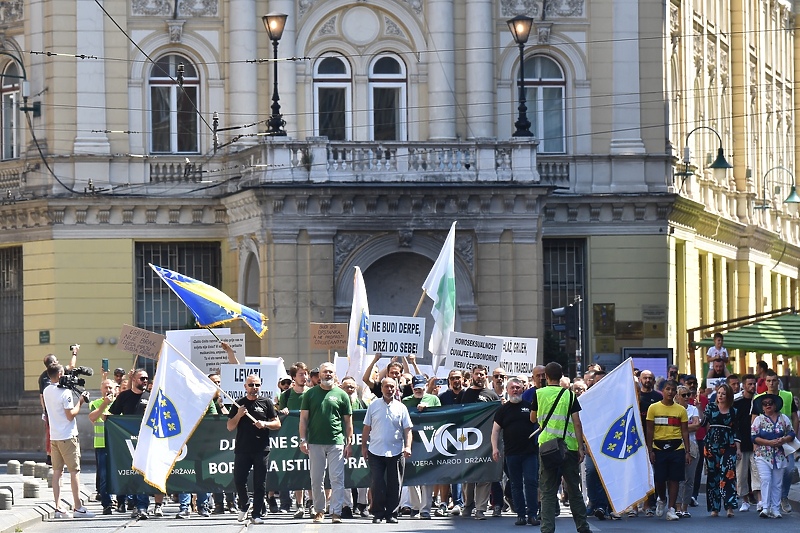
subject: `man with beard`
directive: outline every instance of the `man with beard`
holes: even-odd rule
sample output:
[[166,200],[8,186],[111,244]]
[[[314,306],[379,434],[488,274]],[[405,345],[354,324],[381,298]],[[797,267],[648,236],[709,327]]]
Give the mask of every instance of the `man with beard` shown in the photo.
[[539,525],[540,521],[536,519],[538,508],[538,441],[528,437],[538,429],[538,424],[531,422],[530,418],[531,404],[522,399],[524,385],[516,378],[511,378],[507,385],[508,400],[498,410],[495,415],[491,439],[493,452],[492,457],[495,462],[500,461],[500,450],[499,443],[501,430],[508,476],[511,482],[512,498],[517,516],[516,525]]
[[[491,482],[464,483],[465,501],[464,516],[468,517],[472,514],[472,510],[475,509],[475,520],[484,520],[486,511],[488,507],[491,486]],[[486,389],[486,383],[487,369],[482,365],[477,365],[472,368],[471,380],[472,384],[464,393],[462,399],[462,404],[481,402],[500,401],[499,396],[491,389]]]
[[[239,511],[238,522],[244,522],[248,509],[247,479],[251,470],[253,471],[253,504],[251,512],[251,520],[253,524],[262,524],[266,509],[264,500],[266,478],[268,463],[270,430],[278,431],[281,425],[271,400],[260,398],[261,377],[251,373],[246,379],[245,386],[246,394],[244,398],[233,404],[228,415],[227,428],[229,432],[236,430],[236,444],[234,452],[234,481],[238,497]],[[245,417],[249,413],[255,420]]]
[[760,492],[761,482],[758,470],[755,464],[753,440],[745,437],[751,436],[751,415],[752,403],[756,390],[757,377],[753,374],[745,374],[742,378],[742,388],[740,396],[734,400],[733,406],[736,411],[736,418],[734,422],[734,429],[737,436],[741,439],[740,446],[742,457],[736,464],[737,492],[741,503],[739,512],[749,512],[750,504],[749,499],[752,498],[756,502],[760,502]]
[[362,456],[367,457],[371,476],[370,486],[372,497],[373,524],[385,519],[387,524],[396,523],[406,458],[411,457],[412,424],[407,407],[395,397],[399,385],[396,379],[386,376],[381,381],[382,396],[370,404],[365,415],[362,436]]
[[461,404],[464,392],[463,385],[463,377],[460,371],[456,370],[451,370],[448,376],[448,389],[438,395],[442,406]]
[[345,499],[344,474],[344,460],[350,457],[353,440],[352,407],[347,393],[335,385],[335,366],[327,361],[319,367],[320,384],[305,392],[302,399],[299,428],[300,450],[309,456],[312,497],[315,511],[314,522],[319,524],[323,521],[326,501],[324,488],[325,469],[327,465],[331,489],[331,522],[341,524],[341,514]]
[[[402,402],[409,410],[414,409],[420,413],[431,407],[441,407],[440,399],[436,396],[425,392],[427,380],[424,375],[417,375],[412,379],[413,395],[404,397]],[[419,512],[420,519],[431,519],[431,511],[433,491],[434,487],[431,484],[427,486],[413,486],[409,487],[409,495],[413,509]]]
[[[148,404],[150,394],[147,390],[149,379],[146,370],[140,368],[133,372],[130,384],[130,388],[119,393],[107,411],[112,415],[136,415],[143,416]],[[149,496],[145,494],[135,494],[136,508],[130,517],[140,520],[148,519],[147,511],[149,504]],[[155,503],[153,515],[158,517],[163,516],[163,494],[158,494],[154,496]]]

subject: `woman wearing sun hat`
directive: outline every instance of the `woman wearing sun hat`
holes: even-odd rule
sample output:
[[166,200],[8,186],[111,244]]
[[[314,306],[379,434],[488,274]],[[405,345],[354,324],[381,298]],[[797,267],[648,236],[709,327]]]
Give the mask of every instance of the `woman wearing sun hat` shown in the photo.
[[774,394],[766,393],[755,398],[753,402],[753,412],[758,414],[751,425],[751,435],[754,445],[754,456],[761,480],[761,491],[763,508],[760,514],[760,518],[781,518],[780,502],[784,470],[789,462],[781,445],[794,441],[795,436],[790,419],[779,411],[783,406],[783,401],[781,397]]

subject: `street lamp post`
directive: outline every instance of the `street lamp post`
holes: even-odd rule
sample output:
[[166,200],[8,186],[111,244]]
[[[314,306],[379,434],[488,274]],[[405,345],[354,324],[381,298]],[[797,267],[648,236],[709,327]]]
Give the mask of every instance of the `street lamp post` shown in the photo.
[[524,84],[524,45],[528,40],[533,23],[533,18],[523,15],[519,15],[507,21],[507,24],[511,32],[513,37],[519,48],[520,57],[519,80],[519,103],[518,110],[519,114],[515,126],[516,130],[513,134],[514,137],[529,137],[534,135],[530,130],[531,124],[527,117],[527,111]]
[[271,13],[261,17],[269,38],[272,42],[273,46],[274,67],[273,76],[273,92],[271,109],[272,113],[268,122],[268,127],[267,134],[274,136],[286,136],[287,134],[283,128],[285,123],[280,112],[278,85],[278,44],[284,30],[286,21],[288,15],[280,13]]
[[691,135],[695,132],[701,129],[705,129],[713,132],[719,141],[719,145],[716,159],[707,167],[713,169],[716,179],[718,183],[722,181],[727,170],[733,168],[731,164],[727,162],[724,155],[724,151],[721,138],[718,132],[712,128],[707,126],[698,126],[687,134],[683,155],[684,171],[675,173],[675,176],[682,176],[681,191],[686,179],[694,173],[689,167],[691,162],[691,153],[688,142]]
[[[792,204],[800,203],[800,195],[797,195],[795,178],[792,172],[786,168],[779,165],[768,170],[764,175],[762,179],[762,196],[760,204],[756,203],[753,209],[764,210],[771,208],[771,198],[767,199],[767,176],[773,171],[778,170],[782,170],[789,174],[792,183],[789,194],[783,201],[783,203]],[[775,187],[774,191],[779,190]]]

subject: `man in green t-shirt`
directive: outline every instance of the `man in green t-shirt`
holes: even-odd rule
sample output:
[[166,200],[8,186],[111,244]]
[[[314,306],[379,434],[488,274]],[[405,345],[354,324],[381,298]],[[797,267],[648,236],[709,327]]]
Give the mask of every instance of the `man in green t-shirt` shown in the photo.
[[335,385],[335,366],[331,363],[324,363],[319,367],[320,383],[303,394],[300,414],[299,433],[301,451],[309,455],[311,484],[315,513],[314,522],[319,524],[323,520],[325,508],[324,477],[326,465],[328,469],[331,488],[331,522],[341,524],[341,514],[345,499],[344,474],[344,459],[350,457],[353,438],[352,407],[347,393]]
[[[424,375],[417,374],[412,379],[413,394],[402,399],[402,403],[408,408],[409,412],[417,411],[422,412],[431,407],[440,407],[441,403],[438,396],[426,393],[427,380]],[[410,499],[413,510],[419,512],[420,519],[431,519],[431,508],[433,497],[434,485],[426,486],[408,486]]]

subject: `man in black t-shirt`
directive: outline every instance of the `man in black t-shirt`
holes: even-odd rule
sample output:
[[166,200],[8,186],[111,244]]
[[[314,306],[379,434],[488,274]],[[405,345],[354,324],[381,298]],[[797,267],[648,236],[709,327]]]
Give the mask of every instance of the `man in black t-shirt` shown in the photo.
[[[475,520],[484,520],[486,511],[488,507],[491,487],[491,482],[478,482],[476,483],[465,483],[463,487],[464,494],[463,496],[465,504],[464,511],[464,516],[467,517],[471,515],[473,508],[475,511]],[[499,396],[491,389],[486,389],[487,379],[487,369],[482,365],[476,365],[472,370],[471,379],[472,385],[464,391],[461,402],[463,404],[482,402],[500,401]]]
[[[129,389],[119,393],[114,401],[109,407],[108,412],[112,415],[136,415],[143,416],[148,404],[149,396],[147,388],[150,379],[145,369],[137,369],[133,373]],[[147,510],[149,506],[149,496],[145,494],[135,494],[136,508],[130,517],[140,520],[144,520],[148,518]],[[163,495],[155,495],[154,516],[163,516]]]
[[734,428],[736,435],[740,440],[740,448],[742,457],[736,463],[737,493],[740,503],[740,512],[747,512],[750,507],[750,497],[757,502],[761,501],[760,491],[761,483],[760,476],[753,457],[754,447],[751,437],[751,411],[753,399],[756,392],[757,378],[754,374],[745,374],[741,379],[741,396],[734,400],[733,406],[736,412],[736,417],[734,421]]
[[531,404],[522,400],[523,384],[518,378],[510,378],[506,387],[508,401],[499,408],[495,415],[491,439],[493,452],[492,457],[494,461],[500,461],[499,440],[501,430],[508,476],[511,482],[512,497],[517,516],[516,525],[540,525],[536,518],[538,507],[538,440],[529,436],[538,429],[538,424],[530,421]]
[[253,507],[251,513],[252,524],[264,524],[263,517],[266,512],[265,500],[265,486],[268,462],[270,430],[279,430],[281,426],[272,401],[260,398],[261,379],[257,374],[247,376],[245,384],[246,396],[232,405],[228,416],[227,427],[228,431],[236,431],[236,444],[234,452],[234,480],[238,497],[239,512],[238,521],[244,522],[248,509],[247,479],[251,469],[253,470]]

